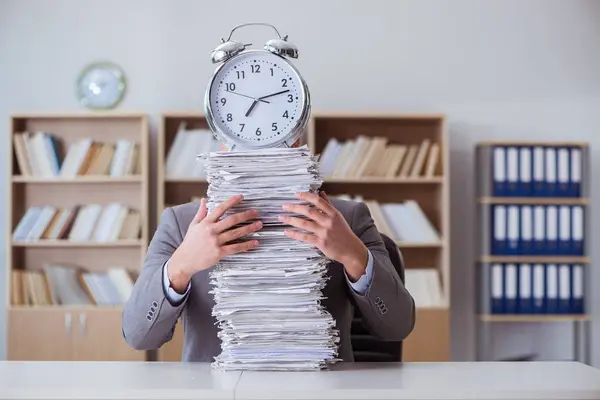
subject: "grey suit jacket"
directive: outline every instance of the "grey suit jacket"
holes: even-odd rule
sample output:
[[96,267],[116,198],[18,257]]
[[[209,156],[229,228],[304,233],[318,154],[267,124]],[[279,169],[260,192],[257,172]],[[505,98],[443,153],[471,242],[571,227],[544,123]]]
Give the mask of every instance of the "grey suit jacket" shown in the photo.
[[[183,361],[198,361],[211,362],[221,351],[215,321],[211,314],[214,298],[210,293],[209,270],[202,271],[193,276],[189,293],[179,304],[171,304],[164,291],[163,278],[164,265],[182,242],[188,227],[200,203],[188,203],[164,210],[158,227],[150,243],[145,263],[133,289],[132,295],[124,307],[122,318],[122,329],[125,340],[132,347],[139,350],[154,350],[159,348],[173,337],[176,322],[180,317],[184,330]],[[372,334],[386,340],[401,341],[413,330],[415,319],[414,301],[404,286],[391,262],[380,235],[376,229],[367,207],[362,203],[333,199],[332,203],[343,215],[355,234],[363,241],[373,256],[373,273],[371,283],[364,295],[360,295],[350,287],[341,264],[332,261],[329,270],[330,278],[324,290],[325,299],[323,304],[332,315],[340,332],[339,356],[345,361],[353,361],[350,333],[351,322],[353,317],[353,303],[358,307]]]

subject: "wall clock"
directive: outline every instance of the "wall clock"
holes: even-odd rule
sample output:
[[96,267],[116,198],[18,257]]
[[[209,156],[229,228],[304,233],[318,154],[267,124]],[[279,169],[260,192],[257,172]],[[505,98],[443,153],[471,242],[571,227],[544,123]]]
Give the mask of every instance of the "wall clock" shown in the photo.
[[[275,147],[289,147],[297,141],[304,131],[310,115],[310,97],[307,85],[298,70],[290,60],[298,57],[297,48],[287,40],[287,35],[283,38],[273,25],[261,23],[249,23],[234,27],[226,40],[221,39],[221,43],[212,53],[213,63],[219,64],[209,82],[205,95],[205,109],[208,125],[215,135],[229,150]],[[263,49],[245,50],[248,45],[230,39],[235,30],[250,25],[261,25],[273,28],[279,37],[267,41]]]
[[76,85],[77,97],[80,103],[84,106],[91,109],[111,109],[116,107],[122,100],[124,96],[126,88],[126,81],[124,71],[117,65],[110,62],[97,62],[89,65],[83,69],[78,78]]

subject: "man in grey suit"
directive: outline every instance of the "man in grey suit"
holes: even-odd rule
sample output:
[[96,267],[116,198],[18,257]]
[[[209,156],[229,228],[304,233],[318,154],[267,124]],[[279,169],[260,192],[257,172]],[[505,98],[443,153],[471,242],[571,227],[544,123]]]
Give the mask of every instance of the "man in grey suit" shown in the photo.
[[[209,270],[225,255],[246,251],[259,245],[253,240],[230,243],[262,228],[255,210],[223,217],[226,211],[244,199],[238,196],[225,201],[209,213],[204,199],[199,203],[189,203],[165,209],[159,225],[149,246],[146,260],[129,300],[124,308],[122,326],[124,338],[131,347],[141,350],[156,350],[172,338],[177,319],[181,317],[184,333],[183,360],[211,362],[221,351],[218,329],[211,314],[214,300],[210,293]],[[318,194],[298,193],[298,198],[315,206],[287,205],[283,209],[309,218],[280,217],[283,222],[309,232],[304,234],[294,230],[286,232],[289,237],[315,245],[331,260],[323,305],[332,315],[340,332],[339,356],[345,361],[353,361],[350,332],[354,303],[359,309],[372,334],[385,340],[398,341],[405,339],[414,327],[415,317],[414,301],[404,286],[391,262],[381,237],[377,230],[366,206],[362,203],[330,199],[322,192]],[[242,222],[253,220],[253,223],[235,228]]]

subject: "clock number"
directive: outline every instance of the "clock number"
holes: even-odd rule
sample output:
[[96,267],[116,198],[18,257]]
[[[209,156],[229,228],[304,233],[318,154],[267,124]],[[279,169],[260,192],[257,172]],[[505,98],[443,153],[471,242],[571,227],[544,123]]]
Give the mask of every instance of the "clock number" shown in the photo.
[[283,79],[281,80],[282,82],[282,87],[287,87],[287,79]]
[[260,65],[256,64],[257,65],[251,65],[252,73],[259,73],[260,71]]
[[272,124],[272,131],[276,131],[277,129],[277,124],[278,123],[274,122]]
[[284,118],[289,118],[288,111],[286,110],[283,115]]
[[237,79],[240,79],[241,76],[241,79],[245,79],[245,71],[236,71],[237,77]]
[[260,136],[262,133],[260,129],[261,128],[257,128],[256,132],[255,132],[257,136]]
[[227,121],[230,122],[232,121],[232,115],[233,114],[229,113],[227,115]]
[[289,94],[288,95],[288,101],[289,103],[293,102],[293,95]]
[[271,76],[274,76],[274,72],[273,68],[270,68]]
[[221,98],[220,101],[222,105],[225,105],[226,103],[226,99],[225,98]]
[[243,132],[243,130],[245,126],[246,125],[242,123],[238,124],[241,126],[240,132]]
[[234,91],[236,86],[235,85],[234,83],[226,83],[226,90],[229,91]]

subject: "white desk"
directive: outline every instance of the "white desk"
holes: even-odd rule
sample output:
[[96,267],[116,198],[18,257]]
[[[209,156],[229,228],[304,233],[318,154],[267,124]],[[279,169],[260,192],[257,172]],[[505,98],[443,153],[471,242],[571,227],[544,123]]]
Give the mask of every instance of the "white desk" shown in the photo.
[[260,399],[444,399],[600,399],[600,370],[576,363],[561,362],[467,363],[339,364],[332,371],[309,372],[224,372],[212,371],[209,364],[197,363],[96,363],[0,362],[0,398],[71,399],[227,399],[247,400]]

